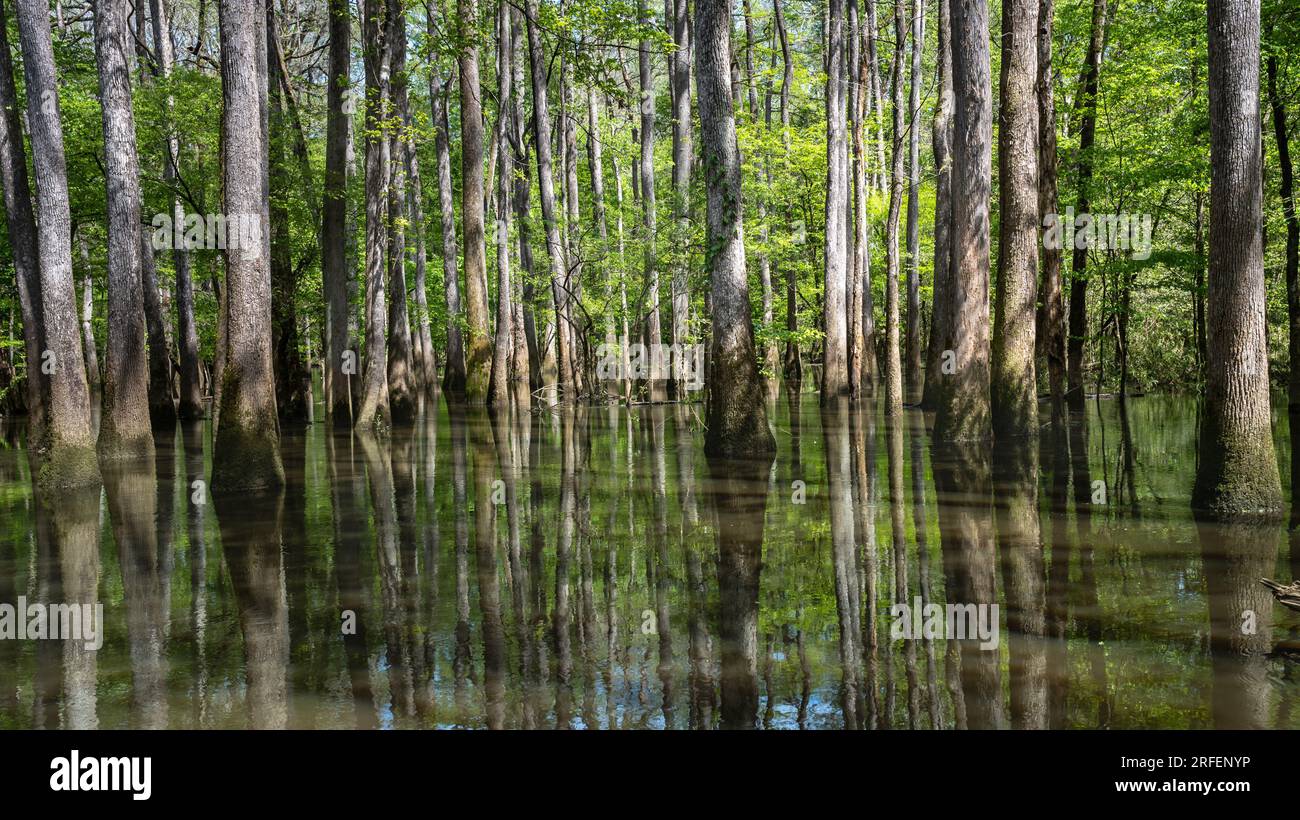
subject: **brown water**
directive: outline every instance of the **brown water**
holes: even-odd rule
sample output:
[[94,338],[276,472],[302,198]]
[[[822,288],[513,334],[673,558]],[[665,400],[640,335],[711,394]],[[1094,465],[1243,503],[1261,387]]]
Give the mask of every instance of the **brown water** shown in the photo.
[[[824,414],[811,394],[793,412],[783,396],[772,412],[779,453],[773,465],[711,463],[702,453],[701,406],[584,407],[493,425],[484,412],[431,405],[418,425],[383,442],[330,432],[322,425],[282,432],[288,488],[272,497],[212,497],[209,428],[199,425],[160,434],[156,462],[106,474],[104,488],[45,501],[34,497],[19,427],[0,451],[0,600],[103,603],[106,635],[98,652],[77,641],[0,640],[0,727],[619,727],[921,728],[942,727],[1300,727],[1300,666],[1285,651],[1300,646],[1300,615],[1277,606],[1257,579],[1300,577],[1300,544],[1285,527],[1198,525],[1188,508],[1196,457],[1196,404],[1182,397],[1093,402],[1060,440],[1048,434],[1018,448],[932,448],[917,410],[895,425],[870,410]],[[891,639],[893,601],[998,604],[996,648],[980,649],[980,640]],[[1288,425],[1283,415],[1275,426],[1285,483],[1290,483]]]

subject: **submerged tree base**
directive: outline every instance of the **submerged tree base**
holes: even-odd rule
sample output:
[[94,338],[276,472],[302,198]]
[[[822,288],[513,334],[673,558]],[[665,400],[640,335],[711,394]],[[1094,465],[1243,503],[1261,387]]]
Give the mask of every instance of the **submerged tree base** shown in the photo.
[[44,454],[37,478],[37,487],[43,491],[70,489],[97,484],[101,481],[95,448],[91,446],[52,442]]
[[281,488],[286,481],[273,420],[269,430],[264,426],[242,426],[223,412],[214,445],[212,488],[214,495],[240,491]]

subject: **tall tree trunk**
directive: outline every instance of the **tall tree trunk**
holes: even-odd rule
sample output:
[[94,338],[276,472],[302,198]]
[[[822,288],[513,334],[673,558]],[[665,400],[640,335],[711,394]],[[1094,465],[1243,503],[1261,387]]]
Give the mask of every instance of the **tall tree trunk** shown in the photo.
[[823,315],[825,334],[823,349],[822,402],[849,393],[847,315],[846,307],[848,266],[847,207],[849,199],[848,178],[848,149],[846,135],[844,21],[844,0],[830,0],[826,57],[827,188],[825,206],[824,284]]
[[925,13],[924,0],[914,0],[912,15],[912,50],[909,101],[909,170],[906,236],[907,248],[907,265],[906,360],[906,397],[916,397],[922,390],[922,349],[919,254],[920,233],[919,227],[921,87],[922,53],[924,49]]
[[902,368],[899,278],[900,272],[899,243],[899,226],[904,180],[904,127],[903,68],[907,38],[904,4],[897,1],[894,14],[895,51],[891,78],[893,113],[892,166],[890,174],[889,208],[886,227],[886,290],[885,411],[891,415],[901,415],[904,397]]
[[954,99],[953,186],[951,321],[953,374],[941,373],[945,382],[938,396],[934,436],[942,440],[981,439],[990,436],[989,305],[989,214],[991,178],[991,111],[988,12],[985,0],[951,0]]
[[347,170],[349,101],[352,93],[349,87],[351,19],[347,0],[329,0],[329,67],[328,72],[325,168],[321,234],[323,287],[326,300],[326,352],[323,370],[326,411],[334,428],[352,427],[351,398],[353,392],[357,350],[348,350],[349,316],[353,313],[347,290]]
[[[791,140],[790,107],[790,94],[793,81],[793,63],[790,51],[788,33],[785,22],[781,0],[773,0],[774,19],[782,53],[783,69],[780,91],[780,113],[782,125],[783,165],[788,171],[790,159]],[[787,336],[783,359],[782,371],[784,379],[796,389],[802,379],[802,368],[798,345],[795,336],[797,329],[797,288],[794,266],[789,266],[786,272],[786,332]]]
[[547,90],[547,62],[538,21],[539,0],[528,0],[526,13],[533,101],[534,138],[538,167],[538,185],[551,273],[551,288],[555,312],[555,317],[559,390],[567,397],[572,392],[574,384],[569,365],[571,358],[568,348],[569,336],[564,331],[567,324],[568,286],[568,262],[561,239],[557,218],[552,160],[552,135]]
[[381,12],[383,0],[359,0],[362,31],[366,85],[365,188],[366,215],[365,232],[365,360],[361,402],[353,422],[359,430],[372,430],[387,427],[391,421],[387,377],[385,278],[385,256],[387,241],[385,222],[389,176],[389,142],[384,133],[389,101],[390,70],[385,17]]
[[290,181],[285,142],[289,137],[283,99],[277,43],[277,26],[273,2],[267,2],[266,7],[269,127],[269,171],[272,189],[276,192],[269,209],[270,218],[273,348],[277,410],[283,420],[298,423],[307,422],[310,411],[310,397],[305,387],[310,377],[300,352],[296,298],[298,286],[298,272],[293,263],[289,208],[286,196]]
[[[62,127],[59,115],[58,88],[47,4],[41,0],[18,0],[16,7],[26,83],[28,126],[30,131],[37,193],[36,215],[40,281],[40,306],[44,333],[38,357],[28,359],[29,369],[48,370],[49,388],[43,456],[37,483],[52,488],[93,484],[99,480],[91,425],[90,398],[84,369],[71,260],[70,214]],[[21,190],[15,169],[21,132],[11,129],[14,162],[7,165],[19,194]]]
[[509,412],[511,362],[514,352],[512,328],[513,324],[513,310],[511,297],[510,256],[511,195],[513,171],[513,153],[508,146],[513,91],[511,16],[507,3],[503,0],[498,7],[498,60],[497,64],[498,86],[498,161],[500,166],[497,184],[495,239],[497,259],[497,304],[496,327],[488,401],[495,412]]
[[486,402],[490,373],[492,344],[489,337],[484,222],[484,131],[476,30],[478,19],[478,0],[457,0],[459,32],[465,41],[459,57],[462,187],[462,218],[463,256],[468,334],[466,349],[466,400],[473,403]]
[[561,78],[561,137],[563,145],[563,176],[568,268],[566,272],[567,294],[565,310],[566,322],[562,329],[569,339],[570,367],[575,393],[579,395],[585,391],[586,375],[585,328],[577,325],[575,305],[581,305],[583,254],[581,246],[581,224],[577,164],[576,121],[572,75],[572,60],[563,55],[560,60]]
[[[14,263],[24,339],[24,352],[27,366],[26,391],[30,453],[38,456],[44,452],[51,379],[41,368],[42,352],[46,349],[37,230],[33,212],[23,135],[18,106],[4,4],[0,2],[0,140],[0,177],[2,181],[7,227]],[[33,470],[39,468],[33,461]]]
[[[1075,115],[1079,120],[1079,143],[1076,175],[1078,190],[1075,214],[1089,214],[1093,166],[1092,151],[1095,140],[1096,118],[1096,102],[1099,85],[1099,75],[1107,22],[1107,0],[1094,0],[1088,49],[1075,107]],[[1071,410],[1081,410],[1084,402],[1083,359],[1087,333],[1087,246],[1079,247],[1077,242],[1072,254],[1067,353],[1068,383],[1066,399]]]
[[991,382],[991,404],[995,433],[1000,436],[1026,436],[1037,433],[1037,385],[1035,367],[1035,313],[1038,264],[1038,108],[1036,92],[1037,70],[1037,0],[1003,0],[999,125],[999,246]]
[[764,388],[756,362],[745,258],[740,163],[731,98],[729,68],[731,0],[696,0],[695,30],[698,38],[695,54],[707,196],[708,268],[711,280],[713,333],[707,415],[706,452],[711,456],[769,458],[775,453],[775,442],[766,420]]
[[[84,228],[77,233],[83,270],[82,277],[82,309],[81,313],[83,350],[89,388],[92,402],[97,402],[102,394],[102,382],[96,342],[93,327],[94,283]],[[30,214],[30,202],[27,210]]]
[[[660,313],[658,262],[657,258],[656,207],[653,152],[654,146],[655,106],[651,55],[654,45],[648,40],[641,40],[638,57],[640,89],[640,181],[643,222],[644,265],[646,293],[640,312],[643,318],[643,336],[646,346],[662,344]],[[648,381],[650,401],[664,401],[667,397],[664,381],[653,377]],[[651,26],[651,18],[645,0],[638,0],[638,14],[643,26]]]
[[221,65],[223,94],[222,147],[224,211],[256,226],[256,230],[241,232],[240,243],[226,243],[226,283],[223,309],[227,352],[223,369],[216,376],[222,387],[213,459],[213,486],[215,492],[282,488],[285,476],[280,456],[271,343],[272,328],[268,236],[267,112],[265,99],[266,57],[265,7],[257,0],[220,0]]
[[1198,467],[1193,496],[1193,506],[1221,516],[1281,516],[1283,504],[1271,428],[1262,236],[1263,189],[1259,117],[1260,9],[1259,0],[1211,0],[1208,4],[1209,58],[1208,66],[1211,151],[1211,192],[1207,331],[1209,358]]
[[[460,325],[462,312],[460,296],[453,186],[451,169],[449,123],[449,82],[439,77],[437,67],[431,67],[430,94],[434,106],[435,138],[435,153],[437,158],[444,288],[447,311],[447,340],[443,388],[453,396],[461,396],[465,388],[465,361],[464,344]],[[430,11],[429,32],[433,31],[432,11]]]
[[865,167],[864,123],[869,95],[863,88],[864,73],[867,69],[863,56],[861,25],[857,0],[848,0],[849,39],[848,64],[850,95],[849,103],[851,208],[848,213],[851,227],[849,276],[848,321],[848,360],[850,393],[854,396],[872,392],[874,375],[870,369],[864,331],[868,323],[865,308],[870,301],[870,256],[867,211],[869,200]]
[[427,289],[427,258],[423,187],[415,140],[410,135],[414,126],[409,108],[409,101],[405,93],[402,98],[403,109],[401,113],[404,131],[408,136],[402,141],[406,167],[410,183],[408,201],[415,238],[415,276],[416,326],[413,332],[415,356],[414,361],[414,378],[416,389],[425,394],[437,389],[435,356],[432,344]]
[[148,373],[137,365],[145,340],[141,263],[141,253],[148,251],[141,234],[141,197],[129,68],[125,60],[128,30],[126,0],[99,0],[94,8],[95,50],[99,79],[104,145],[108,239],[108,337],[103,416],[98,443],[101,458],[108,460],[152,458],[154,450],[149,413]]
[[1275,54],[1270,53],[1266,62],[1268,86],[1280,172],[1279,192],[1282,199],[1286,228],[1286,241],[1285,278],[1287,289],[1289,336],[1289,366],[1288,389],[1289,406],[1293,411],[1300,408],[1300,220],[1297,216],[1294,186],[1294,169],[1291,160],[1286,106],[1278,91],[1278,62]]
[[521,274],[515,301],[516,347],[513,377],[517,401],[522,408],[531,404],[531,392],[541,387],[540,359],[536,336],[536,327],[533,307],[534,293],[532,282],[534,272],[529,215],[530,211],[531,181],[526,133],[524,69],[524,14],[517,6],[512,6],[511,50],[513,81],[512,142],[515,170],[512,199],[516,218]]
[[388,0],[389,51],[391,63],[391,84],[392,104],[388,112],[389,128],[390,185],[388,192],[389,247],[388,268],[389,314],[388,318],[387,363],[390,410],[395,423],[411,423],[418,412],[417,391],[418,387],[409,316],[406,280],[406,143],[403,132],[403,115],[408,109],[408,81],[406,57],[406,21],[404,0]]
[[[1053,87],[1052,50],[1054,0],[1039,0],[1037,52],[1038,57],[1037,96],[1039,119],[1038,169],[1039,173],[1038,216],[1040,226],[1049,215],[1059,219],[1057,179],[1058,170],[1056,116]],[[1053,423],[1058,424],[1064,420],[1065,372],[1066,368],[1064,294],[1061,280],[1062,248],[1045,246],[1042,250],[1041,296],[1037,316],[1036,341],[1047,363]]]
[[[675,248],[671,287],[671,340],[675,357],[686,343],[689,321],[689,304],[688,277],[689,255],[685,250],[688,245],[691,166],[693,158],[690,92],[691,38],[687,0],[670,0],[668,6],[673,9],[672,19],[664,21],[670,28],[676,48],[670,64],[671,84],[673,172],[673,212],[675,220]],[[670,384],[672,396],[681,400],[684,383],[680,375],[684,370],[676,369]],[[751,80],[753,74],[749,46],[745,51]],[[746,25],[749,32],[748,0],[744,1]],[[751,101],[755,91],[751,83]]]
[[930,335],[928,341],[922,409],[934,409],[938,403],[938,391],[944,388],[944,379],[941,372],[944,351],[951,349],[953,285],[952,270],[952,161],[953,89],[951,35],[951,6],[949,0],[938,0],[937,79],[939,97],[932,123],[932,146],[936,169],[934,233],[934,264]]
[[[200,375],[199,343],[194,314],[194,301],[190,254],[182,243],[174,243],[172,250],[173,263],[175,271],[180,390],[177,414],[180,419],[198,419],[204,416],[203,398]],[[171,75],[175,60],[170,21],[170,9],[166,0],[151,0],[150,5],[158,74],[165,82]],[[169,130],[165,146],[163,177],[166,184],[174,189],[177,184],[180,146],[172,115],[175,100],[169,93],[166,103],[169,120]],[[185,215],[180,196],[173,193],[172,202],[173,237],[177,226],[183,224]]]

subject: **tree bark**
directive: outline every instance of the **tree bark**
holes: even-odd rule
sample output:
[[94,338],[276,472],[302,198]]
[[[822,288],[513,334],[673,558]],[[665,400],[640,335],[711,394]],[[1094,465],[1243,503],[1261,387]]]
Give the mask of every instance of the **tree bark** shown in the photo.
[[823,349],[822,402],[849,394],[847,314],[848,239],[847,235],[848,175],[848,149],[846,135],[844,29],[844,0],[830,0],[825,68],[826,72],[827,187],[825,208],[824,284],[823,319],[825,338]]
[[991,382],[991,404],[995,434],[999,436],[1026,436],[1037,433],[1037,384],[1035,368],[1035,313],[1038,264],[1038,131],[1039,113],[1036,94],[1037,68],[1037,0],[1003,0],[1002,13],[999,146],[999,246]]
[[[672,21],[665,21],[670,27],[676,50],[670,65],[673,164],[672,178],[674,191],[673,206],[676,239],[671,286],[671,339],[674,355],[686,344],[690,314],[690,300],[688,288],[689,255],[686,251],[690,222],[691,165],[693,160],[690,91],[691,37],[687,0],[670,0],[668,5],[673,9]],[[684,382],[676,371],[670,383],[672,397],[683,400]],[[748,0],[744,0],[746,26],[749,31]],[[746,52],[751,80],[753,72],[748,46]],[[753,112],[753,87],[751,83],[751,116]]]
[[221,65],[223,94],[222,145],[224,212],[256,226],[256,231],[241,231],[240,242],[227,242],[224,317],[227,354],[220,374],[221,399],[213,460],[213,489],[218,493],[282,488],[285,476],[280,456],[271,344],[272,327],[268,237],[267,111],[265,102],[266,58],[265,6],[255,0],[220,0]]
[[325,366],[323,370],[326,411],[334,428],[350,428],[352,423],[352,400],[357,350],[349,350],[349,317],[352,312],[347,290],[347,168],[349,108],[352,93],[349,83],[351,19],[347,0],[329,0],[329,67],[328,76],[325,168],[321,239],[322,249],[322,277],[327,305]]
[[705,450],[711,456],[771,459],[776,444],[766,421],[765,392],[756,361],[745,258],[739,153],[732,109],[729,68],[731,0],[696,0],[696,64],[707,199],[708,257],[705,264],[711,280],[713,329]]
[[389,142],[384,133],[389,101],[390,70],[385,15],[381,12],[383,0],[359,0],[362,29],[366,85],[365,188],[366,213],[365,234],[365,361],[361,403],[353,422],[358,429],[369,430],[387,427],[391,422],[387,376],[385,277],[385,256],[387,241],[385,222],[389,176]]
[[497,64],[498,86],[498,153],[499,171],[497,185],[495,240],[497,259],[497,313],[488,404],[497,412],[509,413],[511,369],[514,350],[512,329],[513,311],[511,295],[510,256],[511,193],[513,172],[513,153],[507,145],[510,114],[513,104],[512,40],[509,8],[503,0],[498,9],[498,60]]
[[[1039,142],[1038,152],[1039,180],[1038,216],[1040,227],[1049,214],[1056,215],[1059,209],[1057,180],[1058,170],[1056,115],[1053,86],[1052,51],[1054,0],[1038,0],[1038,76],[1037,83]],[[1060,424],[1064,419],[1065,373],[1066,366],[1064,294],[1061,280],[1062,248],[1043,246],[1041,296],[1037,317],[1036,341],[1047,364],[1053,423]]]
[[952,354],[953,374],[940,373],[946,382],[939,392],[934,435],[941,440],[980,439],[990,436],[989,310],[988,305],[989,265],[989,226],[991,174],[991,111],[988,16],[986,0],[951,0],[954,99],[952,264],[951,311]]
[[145,324],[142,285],[141,254],[149,250],[142,239],[140,173],[137,155],[129,68],[125,58],[127,42],[127,9],[124,0],[98,0],[94,10],[95,47],[103,124],[108,234],[108,336],[103,415],[98,443],[101,460],[152,458],[154,450],[149,413],[149,374],[138,366],[140,352],[145,349]]
[[936,168],[934,234],[934,264],[930,335],[927,348],[924,387],[921,405],[926,411],[938,406],[938,392],[945,384],[941,371],[943,354],[952,347],[952,307],[953,297],[952,256],[952,193],[953,89],[951,35],[951,6],[948,0],[938,0],[937,79],[939,97],[932,123],[932,147]]
[[19,113],[4,5],[0,2],[0,139],[0,177],[2,181],[7,226],[14,263],[23,328],[25,357],[27,365],[26,392],[30,452],[38,456],[44,452],[51,381],[40,366],[43,352],[46,348],[37,229],[34,217],[22,128]]
[[1211,154],[1211,191],[1207,328],[1209,355],[1198,467],[1192,505],[1221,517],[1281,517],[1283,505],[1271,427],[1265,310],[1265,286],[1261,224],[1263,192],[1259,88],[1260,9],[1259,0],[1210,0],[1208,7],[1208,63]]
[[[641,311],[644,318],[643,333],[646,347],[662,345],[657,251],[656,210],[654,163],[655,102],[651,61],[652,41],[642,40],[639,47],[640,117],[640,176],[643,219],[644,269],[646,288],[645,302]],[[663,401],[668,397],[663,379],[652,378],[648,380],[650,401]],[[638,0],[638,16],[645,27],[651,25],[651,18],[645,0]]]
[[[1089,44],[1074,113],[1079,119],[1079,144],[1076,176],[1078,191],[1075,213],[1080,215],[1089,213],[1092,170],[1092,150],[1095,140],[1096,116],[1096,101],[1099,85],[1099,75],[1107,22],[1107,0],[1094,0]],[[1087,246],[1079,247],[1077,242],[1072,254],[1067,353],[1068,383],[1066,396],[1067,404],[1072,411],[1081,410],[1084,402],[1083,359],[1087,333]]]
[[919,248],[920,237],[919,224],[920,165],[921,76],[922,53],[924,49],[925,13],[924,0],[914,0],[912,16],[912,46],[909,100],[909,171],[906,233],[907,253],[907,300],[905,345],[906,359],[905,395],[909,397],[918,396],[923,388]]
[[[457,242],[450,151],[449,122],[449,83],[441,79],[435,67],[431,72],[430,94],[434,104],[435,140],[435,152],[437,157],[444,287],[447,310],[447,343],[443,387],[452,396],[461,396],[465,388],[465,363],[464,344],[460,324],[462,312],[457,261]],[[433,28],[432,16],[430,12],[430,32]]]
[[899,226],[904,180],[904,128],[903,68],[907,38],[904,4],[897,1],[894,14],[895,52],[891,77],[893,116],[892,161],[888,217],[886,227],[886,289],[885,410],[888,415],[901,415],[904,396],[902,365],[899,279],[900,271],[899,244]]
[[406,141],[403,135],[403,116],[408,108],[408,82],[406,58],[406,20],[403,0],[388,0],[388,32],[392,104],[388,112],[389,130],[390,183],[388,193],[388,234],[389,250],[387,264],[389,303],[387,355],[390,412],[394,422],[407,424],[413,421],[418,411],[416,373],[408,306],[406,278]]
[[[18,0],[16,8],[26,83],[27,109],[36,186],[36,216],[40,280],[40,306],[43,319],[43,346],[36,359],[29,359],[29,368],[40,370],[48,363],[51,367],[46,431],[38,484],[51,489],[93,484],[99,480],[92,433],[89,394],[83,362],[71,260],[70,214],[62,127],[59,115],[58,88],[47,5],[41,0]],[[19,131],[10,134],[16,144],[21,142]],[[16,169],[9,171],[17,182]]]
[[568,264],[557,221],[554,179],[552,168],[552,139],[547,87],[548,78],[545,55],[538,22],[539,0],[528,0],[526,13],[533,101],[534,136],[538,167],[538,186],[551,271],[551,288],[555,313],[558,377],[558,386],[561,393],[567,397],[573,391],[573,379],[569,366],[571,359],[568,334],[563,331],[567,324],[568,286]]
[[1289,405],[1292,410],[1300,409],[1300,220],[1297,216],[1294,186],[1294,170],[1291,159],[1286,106],[1278,91],[1278,62],[1275,54],[1270,53],[1266,61],[1269,95],[1280,171],[1279,192],[1282,200],[1286,229],[1285,279],[1287,288],[1289,339],[1289,362],[1288,393]]
[[486,402],[490,374],[492,344],[489,336],[484,223],[484,131],[476,29],[478,18],[477,0],[457,0],[459,31],[466,41],[459,55],[462,187],[462,233],[468,337],[466,347],[466,400],[472,403]]

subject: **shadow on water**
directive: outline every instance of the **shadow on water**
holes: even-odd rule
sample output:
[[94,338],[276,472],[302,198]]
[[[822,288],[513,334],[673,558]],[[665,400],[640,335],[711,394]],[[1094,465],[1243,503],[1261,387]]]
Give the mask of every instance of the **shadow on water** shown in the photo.
[[[1258,579],[1300,577],[1300,512],[1284,526],[1196,521],[1188,503],[1196,464],[1196,408],[1190,400],[1156,397],[1093,404],[1032,439],[997,443],[934,443],[920,410],[889,419],[874,402],[819,404],[817,395],[788,392],[768,404],[779,451],[773,463],[706,459],[699,408],[691,405],[557,407],[543,413],[497,413],[429,400],[415,423],[380,439],[314,425],[282,429],[285,488],[272,494],[227,496],[210,487],[211,433],[201,422],[160,432],[153,461],[112,466],[101,488],[48,500],[34,496],[21,430],[8,425],[0,452],[0,602],[103,604],[103,646],[96,652],[73,640],[0,640],[0,727],[666,728],[963,728],[1300,727],[1300,615],[1278,607]],[[995,629],[953,632],[954,619],[997,605]],[[1278,447],[1288,451],[1292,424],[1278,418]]]

